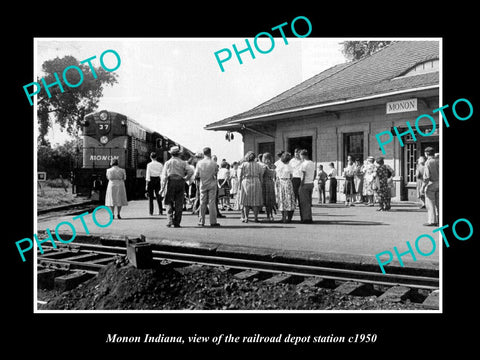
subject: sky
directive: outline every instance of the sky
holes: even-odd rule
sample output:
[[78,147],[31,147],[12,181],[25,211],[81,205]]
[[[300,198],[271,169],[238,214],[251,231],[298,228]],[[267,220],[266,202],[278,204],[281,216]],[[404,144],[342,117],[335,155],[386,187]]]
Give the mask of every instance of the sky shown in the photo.
[[[243,155],[242,135],[235,133],[232,141],[225,140],[225,131],[204,131],[206,125],[248,110],[332,66],[347,61],[341,52],[339,43],[346,39],[320,38],[287,38],[288,45],[281,38],[275,38],[273,50],[266,54],[259,53],[253,46],[253,39],[249,39],[254,51],[255,59],[247,52],[241,54],[243,64],[238,63],[232,47],[234,43],[240,51],[246,47],[244,38],[90,38],[86,39],[68,38],[36,38],[36,74],[41,77],[41,64],[46,60],[71,55],[80,61],[95,56],[92,65],[100,66],[99,56],[106,50],[115,50],[121,58],[121,64],[115,72],[118,76],[118,83],[104,88],[98,111],[103,109],[123,113],[149,128],[163,134],[195,152],[209,145],[215,155],[230,162],[240,159]],[[62,143],[69,138],[58,125],[49,130],[48,137],[53,144]],[[225,48],[231,49],[232,58],[222,64],[226,71],[222,72],[213,53]],[[113,53],[106,53],[104,60],[106,66],[113,68],[117,64]],[[262,49],[267,49],[272,45],[267,37],[259,39],[258,46]]]

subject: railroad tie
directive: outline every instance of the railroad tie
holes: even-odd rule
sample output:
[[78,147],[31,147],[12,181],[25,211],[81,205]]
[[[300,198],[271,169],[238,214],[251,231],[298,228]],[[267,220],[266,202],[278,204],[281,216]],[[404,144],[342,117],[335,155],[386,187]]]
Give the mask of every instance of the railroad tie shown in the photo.
[[203,267],[204,269],[204,265],[200,264],[195,264],[197,263],[192,264],[184,263],[176,264],[178,263],[172,263],[172,266],[174,270],[181,274],[184,274],[193,272],[201,270]]
[[360,282],[347,281],[335,288],[335,292],[339,293],[339,294],[359,296],[372,294],[373,290],[373,286],[371,284],[359,283]]
[[222,273],[227,273],[232,271],[232,268],[231,268],[227,266],[220,266],[216,268],[218,269],[217,270]]
[[308,287],[313,287],[330,288],[334,288],[337,286],[335,280],[333,279],[327,279],[317,276],[311,276],[306,278],[305,279],[305,280],[297,285],[299,287],[305,286]]
[[256,278],[258,279],[262,277],[266,277],[269,276],[265,273],[259,272],[261,271],[246,269],[248,270],[245,270],[235,274],[234,277],[238,279],[244,280],[248,280]]
[[280,273],[264,280],[264,282],[269,283],[275,284],[284,283],[288,283],[293,281],[294,280],[294,276],[289,274]]
[[432,309],[437,310],[439,309],[439,292],[440,291],[436,290],[432,292],[431,292],[425,300],[423,301],[422,306],[428,309]]
[[61,276],[55,278],[54,282],[55,288],[61,291],[65,291],[70,290],[76,287],[81,283],[89,279],[94,276],[94,275],[85,271],[75,271],[75,272]]
[[412,292],[412,289],[408,287],[402,286],[393,286],[386,291],[381,295],[379,296],[378,300],[383,300],[391,302],[399,302],[403,301],[409,297]]
[[40,289],[53,289],[55,276],[59,275],[58,274],[58,271],[53,269],[42,269],[37,271],[37,288]]

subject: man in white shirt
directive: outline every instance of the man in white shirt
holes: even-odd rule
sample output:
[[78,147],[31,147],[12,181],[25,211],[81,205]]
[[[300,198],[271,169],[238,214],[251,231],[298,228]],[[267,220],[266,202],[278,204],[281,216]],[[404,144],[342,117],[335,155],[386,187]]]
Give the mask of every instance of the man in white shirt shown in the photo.
[[311,207],[312,203],[312,196],[314,184],[313,183],[315,176],[315,165],[309,158],[308,150],[302,149],[299,154],[302,160],[301,167],[302,176],[300,185],[299,190],[299,203],[301,222],[304,223],[313,223]]
[[149,199],[149,211],[150,215],[153,215],[154,206],[153,201],[154,196],[156,197],[159,210],[159,215],[163,215],[162,202],[162,198],[160,194],[161,182],[161,176],[163,169],[163,165],[157,161],[157,156],[155,152],[153,152],[149,155],[152,161],[147,164],[146,171],[146,185],[145,190],[147,191]]
[[194,177],[200,180],[198,192],[200,192],[200,207],[199,226],[204,226],[206,210],[208,204],[210,226],[214,227],[221,226],[217,221],[217,211],[216,207],[217,189],[217,175],[218,169],[217,164],[211,157],[211,149],[207,147],[203,149],[204,158],[198,162],[195,170]]
[[295,194],[295,200],[296,204],[299,199],[299,187],[301,182],[302,174],[301,166],[302,164],[302,160],[300,156],[300,148],[299,150],[298,148],[294,150],[294,158],[291,159],[289,163],[293,170],[292,182],[294,194]]
[[328,178],[330,182],[329,189],[329,203],[336,203],[337,186],[337,182],[336,178],[337,174],[333,161],[329,165],[330,169],[327,172]]

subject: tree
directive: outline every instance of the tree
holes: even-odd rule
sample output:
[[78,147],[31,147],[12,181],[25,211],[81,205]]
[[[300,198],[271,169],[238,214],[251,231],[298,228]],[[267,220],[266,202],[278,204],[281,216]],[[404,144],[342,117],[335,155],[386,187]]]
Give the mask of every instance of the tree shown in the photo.
[[77,161],[81,162],[81,154],[78,153],[77,140],[70,140],[61,145],[57,145],[52,148],[50,144],[45,144],[39,145],[37,151],[38,171],[43,171],[47,172],[47,178],[58,178],[61,174],[64,178],[68,178],[71,170],[75,167]]
[[[47,145],[46,137],[52,120],[57,123],[71,135],[77,135],[80,126],[80,122],[85,115],[97,109],[99,101],[103,93],[104,84],[111,85],[117,82],[118,75],[107,71],[101,67],[94,67],[97,78],[95,78],[90,67],[87,63],[81,64],[74,56],[67,56],[45,61],[42,66],[42,70],[45,74],[44,79],[47,84],[52,84],[57,81],[54,74],[62,81],[63,71],[69,66],[73,65],[81,69],[83,74],[83,82],[81,82],[81,76],[78,71],[73,70],[67,71],[66,75],[67,79],[70,84],[74,84],[82,83],[77,87],[69,87],[63,81],[62,84],[64,91],[62,93],[59,86],[55,85],[49,88],[51,96],[50,98],[43,86],[39,93],[37,102],[38,106],[39,135],[38,144]],[[36,82],[41,83],[40,78]]]
[[340,43],[342,46],[342,52],[345,57],[349,60],[358,60],[374,53],[393,42],[391,41],[345,41]]

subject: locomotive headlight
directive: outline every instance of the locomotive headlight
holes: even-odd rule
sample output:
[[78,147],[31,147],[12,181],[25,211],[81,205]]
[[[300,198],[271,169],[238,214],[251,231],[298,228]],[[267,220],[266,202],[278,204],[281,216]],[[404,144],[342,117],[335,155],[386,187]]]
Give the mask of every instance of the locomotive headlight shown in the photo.
[[100,112],[99,117],[102,121],[104,121],[108,119],[108,115],[107,112],[103,111],[104,112]]
[[102,144],[106,144],[108,141],[108,137],[106,136],[102,136],[100,137],[100,141]]

